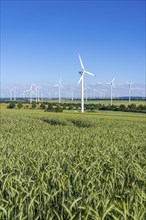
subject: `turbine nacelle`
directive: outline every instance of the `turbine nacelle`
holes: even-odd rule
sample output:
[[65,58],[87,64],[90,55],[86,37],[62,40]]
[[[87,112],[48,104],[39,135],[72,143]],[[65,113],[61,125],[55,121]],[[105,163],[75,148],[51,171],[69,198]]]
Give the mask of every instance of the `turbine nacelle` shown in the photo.
[[111,85],[114,89],[115,87],[114,83],[115,79],[113,78],[111,82],[106,83],[107,85]]
[[85,72],[81,71],[79,73],[80,75],[84,75],[82,74]]
[[126,82],[126,85],[127,83],[130,90],[131,88],[131,86],[135,83],[133,82]]
[[59,83],[54,85],[55,87],[59,87],[64,88],[61,83],[61,80],[58,82]]

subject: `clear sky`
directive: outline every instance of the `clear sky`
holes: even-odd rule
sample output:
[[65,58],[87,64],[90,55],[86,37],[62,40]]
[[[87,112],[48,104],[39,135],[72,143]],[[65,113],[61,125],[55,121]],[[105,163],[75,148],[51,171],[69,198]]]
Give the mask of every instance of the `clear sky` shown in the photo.
[[1,0],[1,84],[21,84],[27,85],[33,82],[39,83],[48,82],[56,83],[62,78],[62,84],[77,84],[80,76],[78,74],[81,69],[78,57],[78,51],[83,61],[86,70],[96,74],[96,79],[90,76],[86,76],[86,80],[91,83],[106,82],[110,82],[114,76],[116,81],[119,82],[133,81],[137,83],[145,83],[145,0],[137,0],[93,1],[68,1],[13,1]]

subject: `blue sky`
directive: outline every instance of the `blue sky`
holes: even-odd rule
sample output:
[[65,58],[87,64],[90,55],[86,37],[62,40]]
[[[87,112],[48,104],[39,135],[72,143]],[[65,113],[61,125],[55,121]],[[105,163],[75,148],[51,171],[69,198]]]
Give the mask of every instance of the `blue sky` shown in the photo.
[[145,1],[139,0],[135,1],[130,0],[116,1],[8,1],[6,0],[1,2],[1,85],[13,84],[27,85],[33,82],[40,83],[50,82],[55,83],[62,79],[62,84],[77,84],[80,77],[78,73],[81,69],[78,57],[78,51],[83,61],[85,68],[89,71],[96,74],[96,78],[86,76],[86,81],[90,83],[109,82],[114,77],[118,83],[123,83],[127,81],[133,81],[142,85],[145,81]]

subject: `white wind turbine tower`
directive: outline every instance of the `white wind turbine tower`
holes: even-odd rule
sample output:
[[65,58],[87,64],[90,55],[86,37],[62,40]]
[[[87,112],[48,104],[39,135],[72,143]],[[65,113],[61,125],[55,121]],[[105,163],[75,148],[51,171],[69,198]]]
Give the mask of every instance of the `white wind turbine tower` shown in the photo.
[[16,101],[16,86],[13,90],[14,94],[14,101]]
[[26,94],[27,90],[24,90],[22,94],[24,101],[26,97]]
[[85,99],[87,103],[88,96],[87,93],[88,93],[88,89],[90,89],[87,85],[85,82]]
[[133,82],[127,82],[129,90],[128,92],[129,94],[129,104],[131,100],[131,99],[130,95],[131,97],[131,86],[135,83]]
[[41,86],[38,86],[37,93],[38,97],[38,101],[40,101],[40,92]]
[[39,96],[39,91],[41,87],[40,86],[36,86],[35,89],[36,101],[36,102],[40,101]]
[[111,95],[110,93],[111,99],[111,106],[112,104],[112,97],[113,93],[112,95],[112,89],[115,88],[114,81],[116,79],[113,78],[111,82],[110,82],[106,84],[110,85],[110,88],[111,92],[110,90]]
[[[16,87],[13,88],[9,90],[10,94],[10,99],[12,102],[12,100],[16,101]],[[13,95],[12,97],[12,93],[13,91]]]
[[72,87],[71,87],[71,98],[72,102],[74,98],[74,93],[73,92],[74,88]]
[[81,75],[80,80],[79,78],[78,85],[82,80],[82,84],[81,97],[81,111],[83,114],[84,110],[84,75],[85,73],[92,76],[96,76],[95,75],[91,73],[86,71],[84,68],[80,55],[78,54],[80,62],[82,69],[83,70],[79,72]]
[[10,97],[10,101],[12,101],[12,93],[13,89],[9,89]]
[[29,95],[30,103],[32,103],[32,97],[31,93],[32,93],[31,89],[27,89],[29,90],[25,90],[25,93],[29,92]]
[[63,88],[62,84],[61,83],[61,79],[58,84],[57,84],[53,86],[58,87],[58,100],[60,104],[61,98],[60,92],[61,88]]

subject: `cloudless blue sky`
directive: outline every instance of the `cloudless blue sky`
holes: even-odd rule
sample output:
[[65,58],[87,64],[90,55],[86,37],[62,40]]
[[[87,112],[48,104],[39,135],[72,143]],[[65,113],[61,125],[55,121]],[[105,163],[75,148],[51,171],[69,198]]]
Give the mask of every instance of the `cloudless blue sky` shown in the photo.
[[81,69],[78,57],[78,51],[83,61],[85,68],[89,71],[96,74],[96,79],[90,76],[86,76],[86,80],[92,83],[103,82],[109,82],[114,77],[119,82],[134,81],[138,83],[145,83],[145,1],[140,0],[120,1],[58,1],[11,1],[3,0],[1,3],[1,83],[7,83],[28,84],[32,82],[58,82],[60,78],[64,84],[77,84],[80,77],[78,73]]

